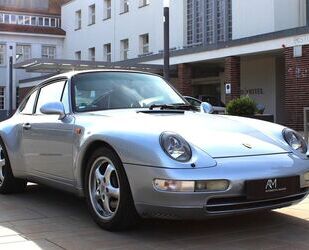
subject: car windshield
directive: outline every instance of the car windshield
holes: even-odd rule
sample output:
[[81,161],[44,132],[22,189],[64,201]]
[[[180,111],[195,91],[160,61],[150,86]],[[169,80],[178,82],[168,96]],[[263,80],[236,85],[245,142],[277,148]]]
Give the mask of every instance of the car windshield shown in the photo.
[[154,105],[184,105],[188,104],[174,91],[174,89],[161,78],[154,75],[140,73],[118,72],[93,72],[91,73],[85,73],[74,76],[73,80],[74,98],[73,103],[76,111],[79,112],[104,110],[113,109],[144,108],[149,108]]

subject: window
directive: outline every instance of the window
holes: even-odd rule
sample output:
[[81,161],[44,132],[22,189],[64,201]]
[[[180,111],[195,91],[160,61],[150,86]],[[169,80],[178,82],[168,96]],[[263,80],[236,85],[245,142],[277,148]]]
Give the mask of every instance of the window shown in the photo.
[[43,19],[44,21],[43,17],[39,17],[38,20],[38,26],[43,26]]
[[30,25],[30,16],[25,16],[24,19],[24,25]]
[[37,18],[35,17],[31,17],[31,24],[32,26],[36,26],[37,24]]
[[55,59],[56,57],[56,47],[54,46],[42,46],[42,58],[44,58]]
[[17,62],[21,62],[27,60],[31,58],[31,46],[29,45],[17,45],[16,48],[16,54],[19,55],[18,60],[17,58]]
[[61,81],[53,83],[41,88],[38,99],[36,109],[36,114],[41,114],[40,109],[44,104],[51,102],[57,102],[61,101],[61,99],[64,87],[65,81]]
[[111,18],[111,0],[104,0],[104,19],[108,19]]
[[129,40],[127,39],[123,39],[125,40],[121,40],[121,60],[127,60],[128,58],[129,44]]
[[90,6],[89,7],[89,25],[95,24],[95,4],[94,4]]
[[75,51],[75,59],[77,60],[81,60],[81,51],[77,51],[76,53]]
[[95,48],[93,47],[94,48],[89,48],[89,60],[91,61],[95,61]]
[[27,101],[24,103],[20,110],[21,113],[24,114],[30,115],[33,114],[34,105],[36,100],[37,92],[38,92],[37,90],[31,94],[30,97],[28,97]]
[[6,62],[6,45],[0,44],[0,66],[4,66]]
[[73,100],[74,110],[78,112],[92,111],[99,110],[118,109],[147,108],[154,104],[172,104],[174,103],[185,104],[182,98],[160,77],[146,74],[118,72],[94,72],[75,75],[73,83]]
[[121,0],[121,13],[124,13],[129,12],[129,0]]
[[104,61],[109,62],[111,62],[111,43],[107,43],[109,44],[105,44],[104,47]]
[[55,18],[51,18],[50,21],[50,26],[52,27],[56,27],[57,26],[56,21],[56,19]]
[[140,54],[145,54],[149,53],[149,34],[143,34],[145,35],[141,35],[140,38]]
[[187,41],[188,45],[192,45],[209,44],[215,43],[223,41],[227,41],[232,39],[232,9],[231,0],[187,0]]
[[5,89],[4,87],[0,87],[0,110],[4,110],[5,108]]
[[150,0],[140,0],[139,6],[142,7],[146,6],[150,4]]
[[81,29],[82,19],[81,14],[81,10],[77,11],[76,10],[75,17],[75,28],[76,30]]

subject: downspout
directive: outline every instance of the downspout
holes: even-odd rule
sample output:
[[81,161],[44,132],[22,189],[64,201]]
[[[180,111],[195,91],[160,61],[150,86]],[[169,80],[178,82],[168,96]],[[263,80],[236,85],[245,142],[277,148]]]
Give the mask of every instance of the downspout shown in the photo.
[[306,26],[309,26],[309,0],[306,0]]

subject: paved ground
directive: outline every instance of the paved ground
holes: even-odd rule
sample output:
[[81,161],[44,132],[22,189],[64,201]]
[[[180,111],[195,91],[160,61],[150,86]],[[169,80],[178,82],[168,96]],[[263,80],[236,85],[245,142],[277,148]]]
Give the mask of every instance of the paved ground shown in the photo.
[[39,186],[30,186],[28,192],[23,194],[6,196],[0,196],[0,249],[80,249],[139,249],[143,250],[160,249],[251,249],[309,249],[309,199],[296,206],[280,210],[267,214],[260,214],[232,217],[234,218],[215,219],[199,222],[183,222],[151,220],[145,221],[136,229],[128,232],[112,233],[101,230],[93,223],[87,212],[84,201],[74,196]]

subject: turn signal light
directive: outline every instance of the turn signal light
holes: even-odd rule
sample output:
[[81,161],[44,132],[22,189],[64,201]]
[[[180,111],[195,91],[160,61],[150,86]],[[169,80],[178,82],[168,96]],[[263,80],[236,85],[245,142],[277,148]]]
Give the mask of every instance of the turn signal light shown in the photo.
[[173,180],[155,179],[153,184],[155,189],[155,190],[159,191],[168,192],[207,192],[224,191],[228,189],[229,185],[229,181],[225,180],[219,180],[197,181],[187,181]]

